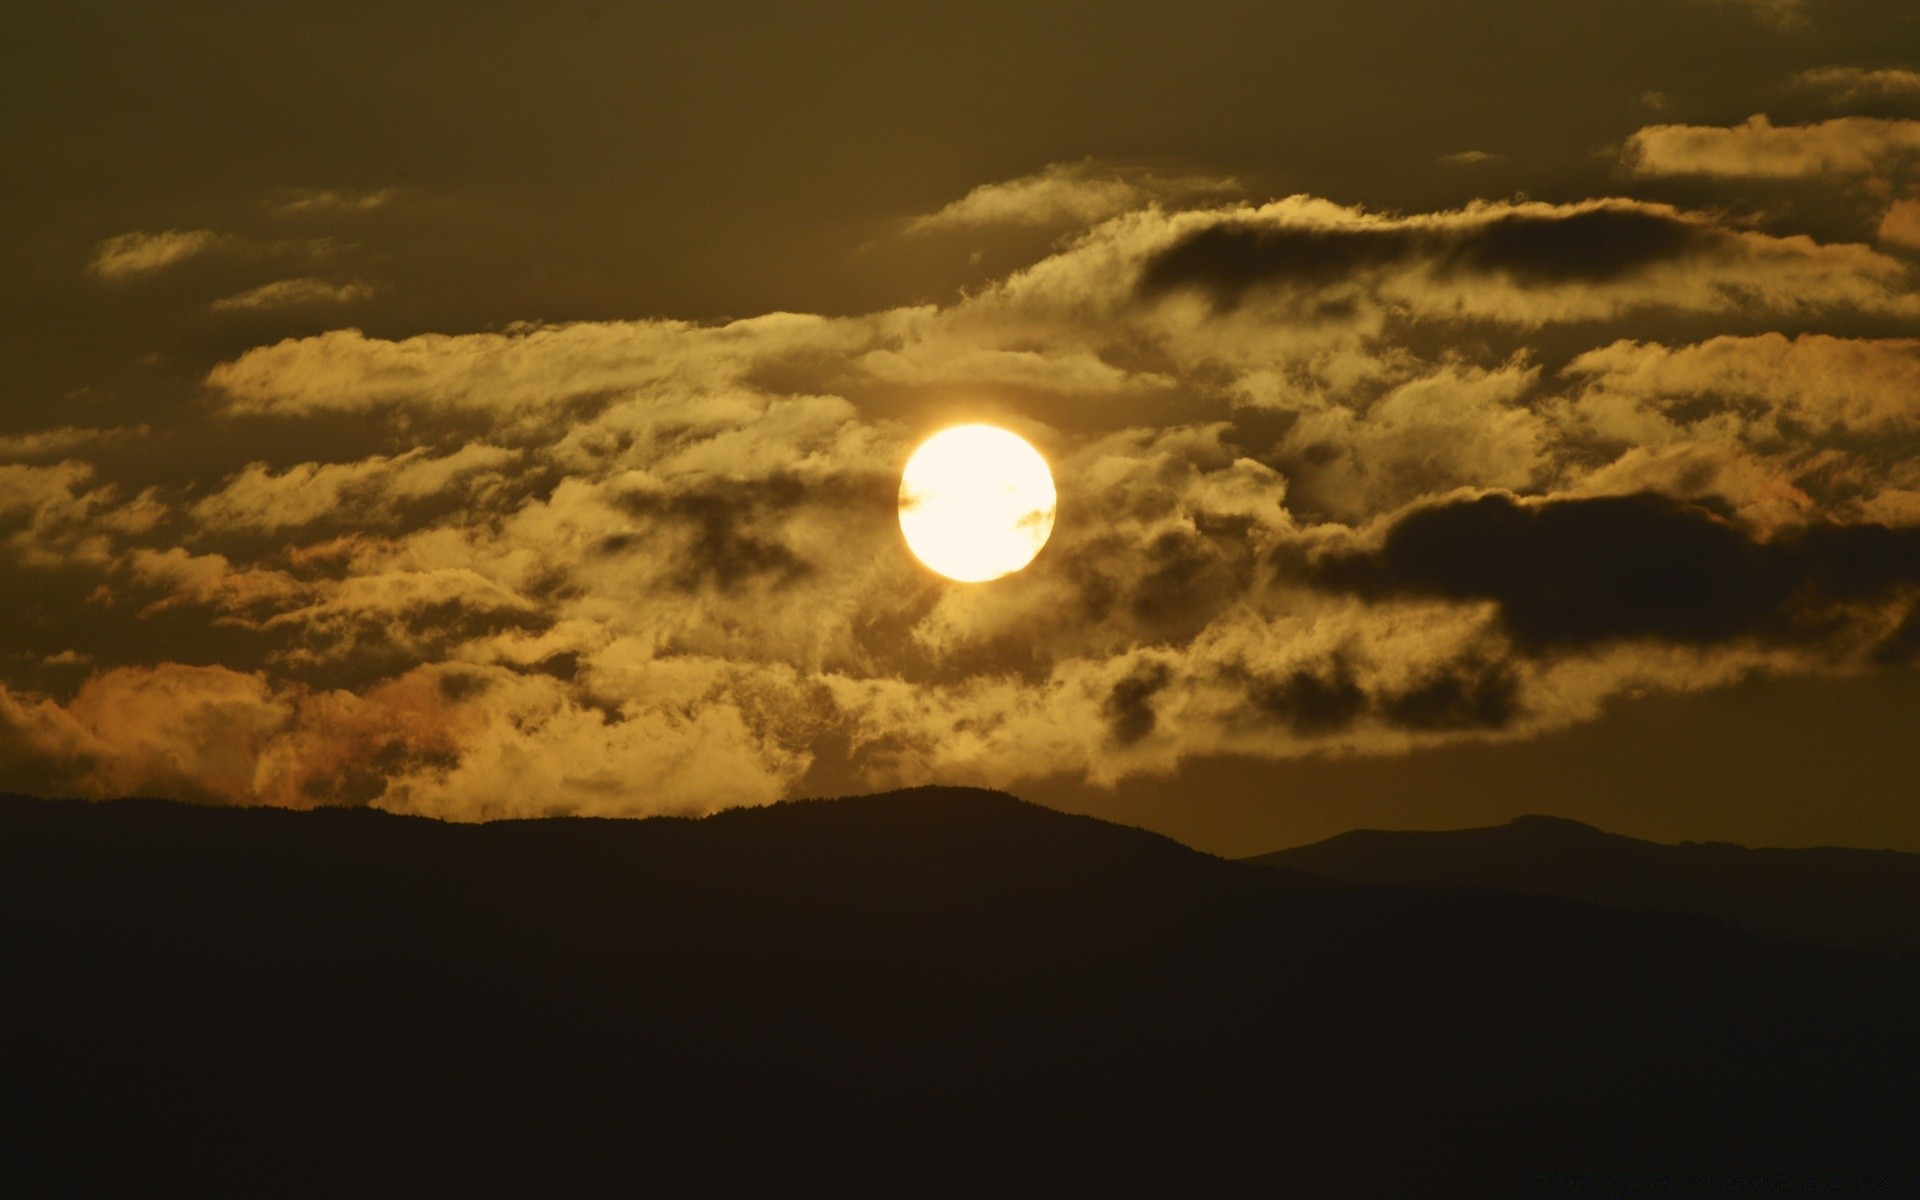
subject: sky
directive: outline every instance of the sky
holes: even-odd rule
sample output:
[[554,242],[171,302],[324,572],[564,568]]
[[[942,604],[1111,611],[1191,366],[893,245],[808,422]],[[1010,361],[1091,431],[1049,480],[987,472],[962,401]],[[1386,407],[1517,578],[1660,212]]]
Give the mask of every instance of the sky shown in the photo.
[[[454,818],[680,813],[934,782],[979,784],[1166,832],[1215,853],[1252,854],[1366,825],[1444,828],[1554,812],[1641,837],[1920,848],[1920,10],[1904,0],[1434,0],[779,4],[70,4],[16,18],[0,57],[0,255],[0,790],[382,809]],[[943,581],[908,554],[895,515],[901,465],[924,436],[958,421],[990,421],[1027,437],[1053,464],[1060,505],[1052,539],[1029,568],[987,585]]]

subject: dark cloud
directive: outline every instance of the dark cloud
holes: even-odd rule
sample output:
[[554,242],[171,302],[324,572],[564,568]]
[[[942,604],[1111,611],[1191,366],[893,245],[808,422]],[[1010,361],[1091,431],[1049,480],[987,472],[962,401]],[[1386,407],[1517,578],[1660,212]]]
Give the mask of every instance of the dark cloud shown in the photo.
[[1381,704],[1382,717],[1392,726],[1424,732],[1455,732],[1508,727],[1521,713],[1519,681],[1509,665],[1468,660],[1452,665],[1406,691],[1385,698]]
[[1294,732],[1308,736],[1339,732],[1353,724],[1370,707],[1370,697],[1355,679],[1350,664],[1341,656],[1317,669],[1300,668],[1277,680],[1254,679],[1248,686],[1247,699],[1259,714],[1285,722]]
[[1167,686],[1171,679],[1171,672],[1165,664],[1157,661],[1143,663],[1113,686],[1102,708],[1112,739],[1124,747],[1141,742],[1153,733],[1157,723],[1154,700]]
[[1874,657],[1880,664],[1890,666],[1910,666],[1920,662],[1920,605],[1910,612],[1898,628],[1876,647]]
[[1228,678],[1244,686],[1247,703],[1260,718],[1280,722],[1299,737],[1316,738],[1341,734],[1368,717],[1392,728],[1422,733],[1456,733],[1507,728],[1523,714],[1520,682],[1510,665],[1469,654],[1422,675],[1410,686],[1370,693],[1347,654],[1341,653],[1323,662],[1300,667],[1277,678],[1265,678],[1242,667],[1226,672]]
[[1505,629],[1521,647],[1537,651],[1640,638],[1703,646],[1747,637],[1782,643],[1812,643],[1832,633],[1848,602],[1887,598],[1920,586],[1920,528],[1818,523],[1763,541],[1705,508],[1660,493],[1525,503],[1500,494],[1424,507],[1397,520],[1376,550],[1328,555],[1312,570],[1320,585],[1368,597],[1423,596],[1496,602]]
[[1654,264],[1678,261],[1712,248],[1724,236],[1711,227],[1664,210],[1626,204],[1564,210],[1502,212],[1482,220],[1451,225],[1394,224],[1323,226],[1261,223],[1239,220],[1212,225],[1188,234],[1147,261],[1136,283],[1137,294],[1149,300],[1186,288],[1207,294],[1221,310],[1236,307],[1250,290],[1262,287],[1316,288],[1341,283],[1370,270],[1424,264],[1440,276],[1500,274],[1522,286],[1610,283]]
[[633,552],[666,553],[674,562],[672,580],[688,592],[709,587],[725,592],[759,581],[780,588],[806,578],[817,568],[780,539],[780,526],[787,517],[807,504],[846,510],[851,518],[893,520],[891,508],[894,483],[890,477],[836,478],[817,482],[785,474],[755,479],[717,479],[694,484],[669,493],[629,492],[618,497],[618,507],[632,515],[677,527],[679,535],[668,549],[641,532],[623,532],[602,537],[596,548],[606,554]]

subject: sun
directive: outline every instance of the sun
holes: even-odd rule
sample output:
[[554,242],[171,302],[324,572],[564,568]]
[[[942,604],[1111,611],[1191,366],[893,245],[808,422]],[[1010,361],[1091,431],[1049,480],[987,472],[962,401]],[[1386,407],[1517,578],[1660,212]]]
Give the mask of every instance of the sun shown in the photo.
[[975,583],[999,578],[1026,567],[1046,544],[1056,520],[1056,493],[1049,466],[1037,450],[1018,435],[990,425],[971,424],[945,429],[924,441],[909,459],[903,472],[899,496],[899,520],[909,548],[928,568],[957,581]]

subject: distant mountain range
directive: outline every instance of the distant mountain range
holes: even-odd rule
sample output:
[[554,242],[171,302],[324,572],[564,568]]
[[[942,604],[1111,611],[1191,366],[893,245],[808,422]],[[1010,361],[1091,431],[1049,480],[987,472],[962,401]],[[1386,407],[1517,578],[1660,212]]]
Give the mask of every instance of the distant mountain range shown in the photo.
[[1369,887],[1209,857],[1154,835],[967,789],[925,790],[725,812],[703,820],[543,820],[460,826],[370,812],[213,809],[144,801],[93,804],[0,798],[0,1175],[15,1195],[754,1194],[1505,1194],[1554,1171],[1896,1171],[1920,1168],[1920,963],[1757,939],[1716,921],[1502,892]]
[[1504,826],[1441,832],[1356,830],[1319,843],[1259,856],[1248,862],[1288,868],[1351,883],[1405,887],[1486,889],[1583,901],[1622,908],[1702,915],[1724,920],[1758,935],[1810,944],[1901,953],[1920,953],[1920,854],[1840,848],[1750,849],[1726,843],[1659,844],[1608,833],[1574,820],[1525,815]]

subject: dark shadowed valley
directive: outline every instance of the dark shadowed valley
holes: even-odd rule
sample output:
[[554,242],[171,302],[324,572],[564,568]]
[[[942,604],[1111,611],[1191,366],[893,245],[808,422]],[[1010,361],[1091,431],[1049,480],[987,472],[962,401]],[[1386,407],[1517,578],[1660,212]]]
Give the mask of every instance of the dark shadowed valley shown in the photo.
[[1920,967],[1909,957],[1787,945],[1696,915],[1628,911],[1517,893],[1366,886],[1212,858],[1153,835],[972,790],[924,790],[677,819],[516,821],[464,826],[366,811],[219,809],[153,802],[0,801],[0,953],[5,954],[4,1173],[36,1194],[723,1193],[831,1188],[902,1195],[1299,1187],[1313,1194],[1506,1189],[1548,1171],[1891,1171],[1914,1166],[1911,1131],[1920,1115]]

